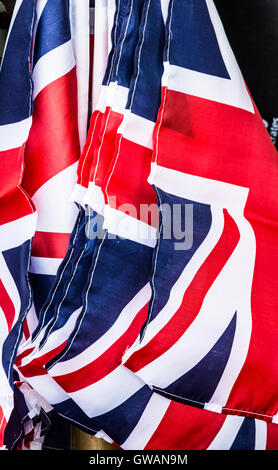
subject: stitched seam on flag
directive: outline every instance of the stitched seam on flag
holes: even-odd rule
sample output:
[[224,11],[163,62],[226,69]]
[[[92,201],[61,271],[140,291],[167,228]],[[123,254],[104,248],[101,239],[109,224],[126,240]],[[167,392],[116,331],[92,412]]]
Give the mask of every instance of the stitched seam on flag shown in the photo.
[[[160,224],[158,241],[156,247],[156,254],[153,273],[151,283],[152,287],[153,295],[147,318],[146,324],[143,330],[139,344],[139,346],[143,339],[150,321],[154,305],[156,294],[155,284],[154,281],[156,274],[157,266],[157,262],[160,244],[161,236],[161,231],[163,226],[163,222],[161,218],[161,224]],[[158,130],[156,136],[156,161],[158,157],[158,141],[159,133],[164,115],[165,110],[167,90],[165,90],[165,93],[162,107],[160,123],[159,122]],[[169,21],[168,41],[167,50],[167,58],[169,62],[170,46],[171,28],[172,20],[173,6],[174,0],[173,0],[171,6],[171,11]],[[161,208],[161,200],[159,192],[154,185],[159,202]]]
[[247,410],[236,409],[232,408],[228,408],[224,406],[222,406],[223,410],[227,410],[232,411],[246,413],[255,415],[260,416],[262,416],[272,418],[276,415],[269,415],[256,412],[254,412]]
[[[107,82],[109,85],[110,81],[113,68],[116,51],[116,36],[118,24],[118,20],[120,8],[121,0],[119,0],[118,9],[116,18],[116,22],[114,32],[114,49],[111,62],[109,74]],[[93,141],[94,134],[97,121],[100,116],[100,112],[99,110],[95,121],[95,122],[90,143],[84,159],[81,171],[81,177],[80,175],[81,180],[81,184],[82,184],[83,178],[84,164],[85,166],[86,159],[91,148]]]
[[30,87],[31,91],[29,99],[29,115],[30,117],[32,113],[32,109],[33,99],[32,101],[33,93],[33,83],[31,73],[31,64],[32,44],[32,34],[34,26],[35,17],[36,7],[36,2],[34,2],[33,5],[33,14],[30,28],[31,36],[31,43],[28,57],[29,71],[29,77]]
[[[232,408],[228,408],[220,404],[214,402],[213,404],[222,408],[222,415],[223,413],[224,415],[223,410],[225,410],[250,414],[257,416],[261,416],[269,418],[273,418],[273,415],[263,414],[258,412],[254,412],[247,410]],[[200,404],[204,406],[210,402],[202,402],[198,401],[182,396],[175,394],[172,393],[159,388],[160,387],[152,386],[153,390],[159,393],[159,391],[163,392],[163,394],[167,394],[167,395],[175,397],[181,400],[187,401]]]
[[68,347],[67,346],[61,357],[60,357],[48,368],[51,369],[57,362],[61,361],[72,345],[80,329],[88,307],[88,294],[91,287],[92,282],[94,273],[96,268],[96,266],[100,252],[103,243],[105,239],[104,237],[99,247],[98,251],[94,265],[91,276],[86,293],[85,307],[84,310],[82,317],[80,319],[79,325]]
[[[117,80],[119,65],[122,55],[123,45],[125,41],[127,34],[128,29],[130,22],[133,6],[133,0],[131,0],[131,2],[129,14],[125,30],[121,44],[120,48],[118,61],[116,67],[115,76]],[[112,105],[111,104],[105,125],[105,128],[103,132],[102,138],[99,149],[98,148],[98,153],[96,165],[93,178],[93,182],[95,181],[96,175],[99,165],[100,157],[100,153],[102,149],[103,144],[105,135],[109,120],[112,109]],[[114,99],[115,93],[115,88],[114,90],[113,97]],[[112,68],[111,71],[112,73]]]
[[167,55],[167,61],[170,62],[170,50],[171,36],[172,34],[171,29],[173,13],[173,9],[174,1],[176,0],[172,0],[171,7],[169,22],[168,40]]
[[39,350],[43,348],[47,341],[51,332],[56,324],[59,317],[60,311],[60,309],[64,301],[70,287],[74,278],[77,269],[80,261],[88,244],[88,239],[82,250],[76,263],[75,267],[71,276],[69,282],[62,298],[60,301],[55,317],[55,319],[54,323],[50,327],[45,340],[41,346],[40,345]]
[[145,18],[145,22],[143,30],[142,42],[140,48],[138,56],[137,69],[137,74],[135,80],[133,91],[130,103],[130,111],[131,109],[133,104],[134,98],[135,93],[139,76],[140,72],[140,65],[142,49],[144,44],[145,39],[145,35],[147,23],[148,16],[149,14],[150,0],[149,0],[147,8],[147,10]]
[[62,271],[61,272],[60,276],[56,281],[56,285],[51,297],[44,311],[44,313],[41,326],[38,332],[34,338],[33,337],[32,342],[34,342],[44,327],[46,314],[52,302],[58,288],[62,279],[64,272],[68,265],[70,261],[73,254],[73,251],[78,231],[80,225],[81,217],[81,212],[79,212],[79,218],[77,227],[73,242],[73,245],[68,259]]
[[[106,237],[106,232],[98,248],[98,250],[92,271],[92,272],[88,286],[85,296],[85,304],[83,313],[80,317],[80,319],[78,327],[69,345],[65,347],[65,349],[62,355],[59,355],[57,359],[48,369],[49,370],[58,362],[64,357],[72,345],[80,329],[88,307],[88,297],[89,291],[91,287],[92,282],[100,252],[104,241]],[[89,218],[89,230],[87,231],[91,232],[90,231],[91,218],[90,220]],[[90,218],[90,208],[89,206],[89,217]]]
[[[27,59],[28,65],[29,77],[28,77],[30,85],[29,102],[29,116],[33,115],[32,114],[32,106],[33,102],[32,98],[33,94],[33,83],[31,73],[31,64],[32,42],[32,34],[34,26],[35,16],[35,2],[33,2],[33,7],[32,18],[30,28],[30,40],[31,42]],[[22,180],[24,168],[24,154],[25,144],[24,144],[21,149],[22,153],[22,157],[21,170],[19,178],[19,183],[17,186],[18,188],[23,194],[27,200],[32,210],[32,213],[35,213],[34,208],[31,204],[29,198],[23,189],[19,186]]]
[[17,185],[17,187],[22,193],[26,199],[31,209],[33,214],[36,212],[36,211],[31,203],[30,199],[27,195],[23,188],[19,185]]
[[[130,103],[129,109],[131,110],[137,85],[138,80],[140,71],[140,62],[142,49],[144,42],[145,38],[145,34],[148,16],[150,3],[150,0],[149,0],[147,9],[143,31],[142,40],[138,56],[137,69],[137,73],[134,84],[132,96]],[[119,142],[117,155],[115,159],[113,167],[108,179],[104,190],[106,194],[107,199],[108,201],[108,186],[115,169],[119,156],[121,148],[121,144],[123,136],[121,133]],[[126,119],[126,124],[127,126],[128,119]]]
[[162,106],[161,117],[160,122],[159,122],[156,134],[155,147],[155,163],[157,163],[158,157],[158,139],[162,123],[166,101],[167,90],[165,90],[163,102]]
[[94,126],[91,137],[91,140],[84,158],[81,170],[81,176],[80,174],[81,183],[82,185],[83,179],[84,165],[85,165],[87,157],[92,145],[95,131],[96,125],[101,112],[99,111],[97,111],[97,115],[95,121]]
[[191,401],[189,402],[197,403],[203,405],[205,405],[205,403],[196,400],[190,399],[185,398],[187,397],[182,397],[178,395],[166,391],[157,387],[153,386],[153,390],[157,392],[158,394],[160,391],[164,394],[181,399],[182,400]]
[[107,199],[108,200],[109,200],[108,191],[108,186],[115,169],[119,155],[121,147],[121,143],[123,136],[123,134],[121,134],[120,137],[116,159],[115,159],[113,167],[108,179],[105,187],[105,191]]
[[129,10],[128,20],[127,20],[125,32],[123,38],[120,48],[118,61],[115,72],[115,73],[116,78],[118,74],[119,64],[121,59],[123,46],[124,43],[126,38],[127,32],[130,22],[133,6],[133,0],[131,0],[130,11]]
[[62,280],[62,279],[64,272],[68,265],[72,257],[75,244],[77,235],[79,228],[81,220],[81,214],[80,207],[79,205],[79,210],[78,221],[76,231],[74,238],[73,243],[69,257],[64,267],[61,272],[60,276],[58,277],[56,281],[56,285],[52,293],[52,295],[48,303],[45,308],[44,312],[41,326],[38,332],[34,338],[32,339],[32,343],[34,342],[44,327],[46,314],[52,302],[58,288]]
[[72,418],[68,418],[70,417],[66,416],[60,412],[55,411],[59,414],[59,415],[68,420],[71,422],[75,423],[88,430],[97,433],[98,431],[83,424],[78,421],[77,421]]
[[28,288],[29,294],[29,298],[27,306],[21,318],[18,318],[18,322],[20,319],[20,325],[19,325],[17,337],[12,351],[9,367],[8,372],[8,380],[10,383],[12,369],[14,364],[15,359],[18,346],[22,332],[23,328],[23,324],[25,320],[26,316],[32,305],[33,299],[31,284],[30,284],[28,272],[29,272],[30,263],[31,259],[32,239],[30,239],[29,244],[29,248],[28,259],[26,277],[25,277]]
[[[162,219],[161,221],[159,231],[158,241],[157,241],[155,257],[153,273],[151,281],[152,293],[153,293],[151,303],[149,309],[148,315],[145,326],[142,332],[141,338],[139,340],[139,346],[143,339],[147,328],[150,321],[151,316],[156,296],[155,282],[154,281],[156,273],[158,256],[160,246],[162,225]],[[157,195],[159,202],[161,208],[161,200],[159,194],[157,190]]]
[[110,69],[108,78],[107,82],[109,85],[111,78],[111,76],[113,68],[116,52],[116,39],[117,29],[119,25],[118,21],[119,15],[120,10],[121,0],[119,0],[118,7],[117,15],[116,18],[116,22],[114,32],[114,49],[112,57]]
[[[164,96],[161,113],[160,122],[159,122],[156,134],[155,149],[155,163],[157,163],[158,157],[158,143],[159,135],[165,111],[166,102],[166,98],[168,93],[168,87],[165,91]],[[168,40],[167,51],[167,61],[169,64],[170,60],[170,46],[171,28],[173,12],[173,8],[174,0],[171,3],[170,17],[169,20]],[[167,70],[167,80],[169,77],[169,73]]]

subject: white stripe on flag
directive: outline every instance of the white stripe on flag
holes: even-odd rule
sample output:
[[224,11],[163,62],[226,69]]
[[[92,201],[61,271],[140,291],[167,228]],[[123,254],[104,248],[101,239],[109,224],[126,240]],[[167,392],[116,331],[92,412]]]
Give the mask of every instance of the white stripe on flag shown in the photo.
[[245,418],[244,417],[228,415],[225,420],[220,430],[212,442],[209,446],[207,450],[229,450],[231,447],[236,437]]
[[120,126],[118,130],[118,134],[122,133],[124,138],[135,143],[152,150],[153,148],[153,142],[152,140],[155,123],[147,119],[137,115],[130,113],[129,115],[127,124],[124,127]]
[[171,401],[162,396],[158,394],[154,393],[148,403],[139,421],[134,429],[125,442],[120,446],[125,450],[143,450],[153,435],[157,428],[161,422],[171,402]]
[[62,402],[69,399],[69,397],[63,389],[47,374],[46,375],[42,375],[29,377],[25,379],[49,404],[54,405]]
[[87,132],[88,110],[89,75],[90,58],[89,43],[89,36],[90,32],[89,29],[90,23],[89,10],[89,0],[82,1],[78,0],[70,0],[69,4],[70,10],[70,16],[72,39],[76,62],[77,72],[78,104],[78,123],[81,151],[82,151],[86,141]]
[[255,419],[255,449],[253,450],[266,450],[267,438],[267,424],[264,420]]
[[26,241],[31,239],[34,235],[36,229],[37,221],[37,214],[36,212],[2,225],[0,225],[0,250],[3,251],[22,245]]
[[[96,417],[112,410],[123,403],[145,385],[138,377],[122,365],[119,366],[119,367],[99,381],[75,392],[69,393],[69,395],[89,417]],[[51,375],[55,373],[54,369],[50,369]]]
[[188,174],[161,166],[152,162],[151,168],[151,172],[148,179],[149,183],[157,186],[167,193],[175,195],[179,197],[206,204],[214,205],[231,210],[240,212],[242,215],[249,192],[249,188],[244,187],[220,181],[197,176]]
[[48,85],[59,78],[64,76],[74,68],[76,64],[73,50],[72,41],[70,40],[65,43],[54,49],[49,52],[41,57],[36,64],[34,68],[32,78],[34,85],[33,95],[33,99]]
[[[117,210],[110,207],[106,204],[104,211],[104,219],[103,228],[108,230],[109,233],[142,244],[153,248],[156,244],[157,240],[157,229],[154,227],[134,217],[127,214],[121,210]],[[131,209],[133,210],[133,206]]]
[[32,198],[38,212],[38,219],[37,230],[40,231],[64,233],[71,233],[78,211],[76,206],[70,199],[76,180],[76,172],[78,161],[65,169],[58,173],[40,187],[36,192]]
[[32,122],[32,117],[29,117],[19,122],[3,125],[0,126],[0,151],[5,151],[13,149],[19,148],[27,141]]
[[34,256],[31,256],[31,262],[29,272],[37,274],[54,275],[56,275],[58,269],[60,264],[63,260],[59,258],[50,258]]

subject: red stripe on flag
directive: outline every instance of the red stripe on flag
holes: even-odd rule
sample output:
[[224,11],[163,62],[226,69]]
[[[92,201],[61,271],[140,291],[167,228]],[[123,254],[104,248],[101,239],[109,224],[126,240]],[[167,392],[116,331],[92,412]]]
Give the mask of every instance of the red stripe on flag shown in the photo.
[[77,120],[77,95],[76,68],[73,68],[70,72],[45,87],[37,96],[34,102],[33,121],[26,147],[25,158],[25,171],[22,185],[32,197],[37,190],[46,182],[58,173],[77,161],[80,155],[80,150]]
[[158,427],[147,444],[144,450],[206,450],[218,433],[224,423],[226,416],[185,405],[177,402],[172,401]]
[[110,108],[107,107],[104,114],[101,127],[98,138],[97,143],[94,150],[94,163],[91,167],[90,172],[90,181],[95,181],[98,186],[102,186],[105,177],[107,173],[113,157],[115,150],[115,144],[117,135],[117,131],[123,119],[123,115],[114,111]]
[[0,305],[6,318],[7,323],[8,327],[8,331],[10,331],[15,317],[15,308],[13,303],[5,288],[5,287],[1,279],[0,280]]
[[[23,358],[28,356],[35,348],[36,347],[31,347],[33,348],[29,348],[22,352],[21,354],[17,355],[15,362],[16,365],[19,366]],[[18,386],[19,388],[19,385]]]
[[[123,204],[128,204],[134,206],[137,212],[137,218],[147,223],[156,225],[159,219],[157,207],[157,201],[155,192],[152,186],[147,181],[151,168],[151,162],[152,150],[128,140],[118,134],[116,141],[114,158],[112,159],[109,172],[108,172],[103,185],[107,187],[107,193],[111,200],[110,203],[111,207],[115,206],[113,199],[116,194],[116,208]],[[143,205],[149,206],[153,205],[157,213],[152,220],[151,213],[145,213],[141,210]],[[114,169],[111,177],[110,173],[110,169]],[[116,157],[120,151],[119,158]],[[131,211],[130,215],[133,215]]]
[[20,182],[20,177],[22,170],[22,166],[24,155],[24,144],[20,147],[0,152],[1,163],[0,182],[0,197],[2,197],[9,192],[15,188]]
[[70,234],[66,233],[58,233],[37,231],[34,236],[32,248],[32,256],[44,257],[49,258],[58,258],[60,259],[65,257],[68,247],[69,242]]
[[265,421],[278,412],[278,398],[277,394],[278,372],[278,354],[277,339],[278,335],[277,316],[278,305],[277,294],[277,267],[278,263],[277,238],[277,226],[271,221],[263,219],[255,221],[249,220],[254,229],[256,240],[256,256],[251,297],[252,321],[252,331],[248,353],[243,367],[235,383],[225,407],[235,409],[251,411],[265,416]]
[[88,187],[90,171],[92,165],[94,160],[94,150],[98,137],[102,123],[103,115],[100,111],[95,111],[91,118],[90,125],[86,142],[79,161],[78,168],[77,172],[78,178],[77,182],[83,186]]
[[34,205],[23,189],[17,186],[15,189],[6,195],[0,198],[0,225],[2,225],[13,221],[30,214],[35,211]]

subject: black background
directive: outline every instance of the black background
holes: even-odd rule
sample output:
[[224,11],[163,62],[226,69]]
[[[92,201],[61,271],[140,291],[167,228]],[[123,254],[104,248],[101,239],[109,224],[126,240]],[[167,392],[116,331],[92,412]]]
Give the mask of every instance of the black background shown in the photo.
[[[225,30],[238,62],[248,87],[259,110],[263,118],[268,121],[270,127],[274,117],[278,118],[278,0],[214,0],[216,6],[223,23]],[[278,138],[276,144],[278,144]]]

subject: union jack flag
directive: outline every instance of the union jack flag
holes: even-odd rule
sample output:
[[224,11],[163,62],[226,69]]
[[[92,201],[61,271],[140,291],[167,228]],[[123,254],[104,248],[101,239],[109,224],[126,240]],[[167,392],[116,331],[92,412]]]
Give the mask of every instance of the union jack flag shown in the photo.
[[3,444],[4,430],[13,408],[13,364],[21,335],[23,321],[31,305],[32,294],[27,276],[28,267],[30,262],[30,254],[31,240],[35,232],[37,215],[34,206],[22,187],[22,182],[24,163],[24,150],[32,121],[32,86],[30,65],[31,45],[35,14],[35,2],[31,0],[18,0],[15,5],[1,65],[0,78],[0,150],[1,154],[0,227],[0,306],[1,324],[0,347],[1,364],[0,371],[1,382],[0,401],[0,445]]
[[[78,204],[78,213],[66,253],[48,296],[39,312],[37,331],[21,346],[15,367],[28,403],[47,413],[55,411],[83,429],[125,449],[260,450],[278,448],[276,381],[277,350],[275,261],[277,240],[276,207],[277,154],[243,78],[212,0],[119,0],[110,4],[114,19],[113,26],[106,9],[95,3],[95,13],[104,19],[106,39],[106,68],[77,170],[77,183],[71,198]],[[41,441],[39,424],[27,420],[24,446]],[[175,218],[177,206],[179,210],[179,228]],[[77,117],[73,127],[78,130]],[[49,0],[45,4],[55,8]]]

